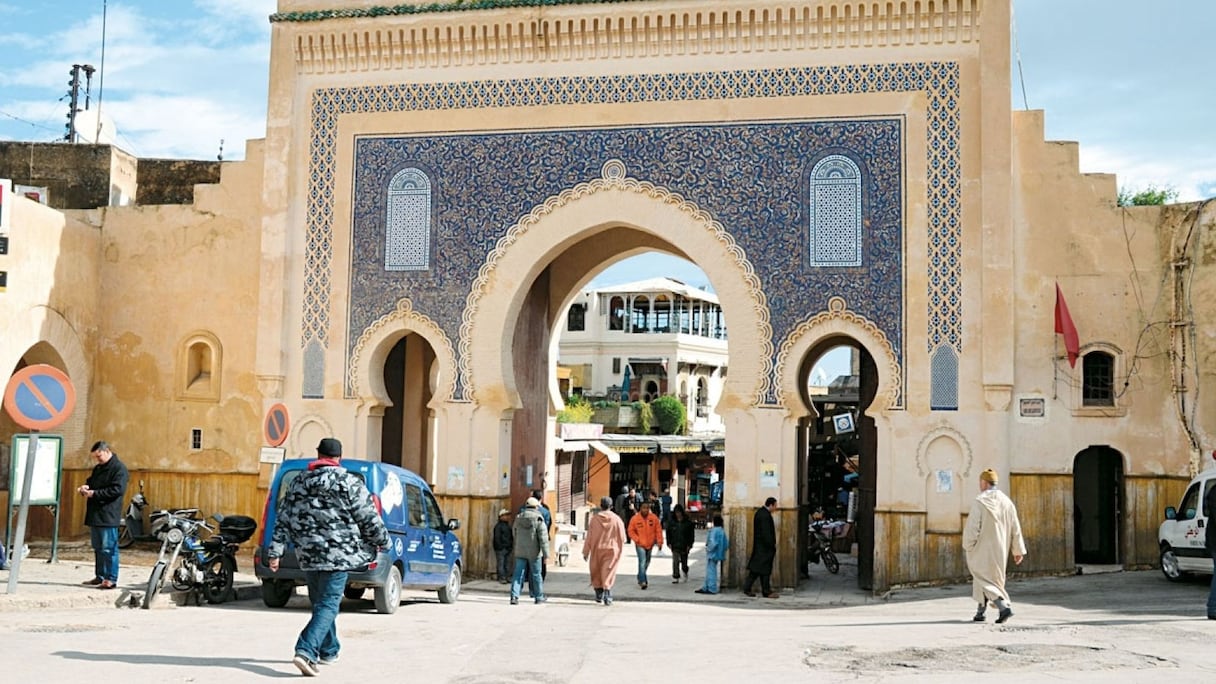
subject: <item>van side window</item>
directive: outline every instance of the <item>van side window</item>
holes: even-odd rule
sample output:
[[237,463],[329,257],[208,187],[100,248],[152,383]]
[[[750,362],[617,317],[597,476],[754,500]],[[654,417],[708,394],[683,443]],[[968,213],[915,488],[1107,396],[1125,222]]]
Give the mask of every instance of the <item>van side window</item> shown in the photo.
[[432,529],[441,531],[446,529],[446,525],[439,507],[431,493],[425,492],[425,498],[426,510],[428,522],[428,526]]
[[1206,505],[1208,500],[1208,493],[1216,484],[1216,478],[1208,479],[1204,484],[1204,495],[1202,499],[1202,505],[1204,506],[1203,515],[1209,518],[1213,515],[1213,511],[1209,510]]
[[408,524],[413,527],[425,527],[423,516],[423,500],[422,491],[417,485],[407,484],[405,490],[406,498],[405,502],[407,511]]
[[1177,520],[1190,520],[1195,518],[1200,504],[1199,497],[1199,484],[1197,483],[1188,489],[1183,499],[1177,514]]

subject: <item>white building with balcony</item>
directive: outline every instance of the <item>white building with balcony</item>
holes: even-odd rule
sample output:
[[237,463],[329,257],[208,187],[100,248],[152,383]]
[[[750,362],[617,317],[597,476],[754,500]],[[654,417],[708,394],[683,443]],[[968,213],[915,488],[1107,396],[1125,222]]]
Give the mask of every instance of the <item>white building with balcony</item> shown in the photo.
[[679,397],[688,411],[690,433],[723,432],[722,418],[713,412],[723,388],[728,366],[727,327],[717,295],[669,278],[655,278],[582,291],[568,308],[559,343],[559,380],[564,395],[581,394],[591,399],[650,401],[665,394]]

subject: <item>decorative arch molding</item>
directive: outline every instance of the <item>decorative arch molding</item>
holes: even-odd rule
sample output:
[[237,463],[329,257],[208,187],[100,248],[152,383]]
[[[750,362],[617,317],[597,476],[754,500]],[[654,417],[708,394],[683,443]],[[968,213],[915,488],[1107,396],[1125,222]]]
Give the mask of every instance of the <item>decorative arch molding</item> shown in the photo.
[[[885,333],[870,320],[849,310],[843,298],[836,296],[829,299],[828,308],[805,321],[792,331],[782,344],[776,362],[776,384],[782,405],[788,408],[799,406],[802,402],[803,391],[799,384],[799,372],[804,356],[818,343],[826,338],[839,336],[850,337],[867,349],[874,358],[878,371],[878,388],[874,406],[889,409],[902,409],[902,371],[900,361]],[[877,397],[886,397],[885,405]]]
[[297,454],[303,454],[306,459],[315,453],[317,443],[312,441],[308,434],[319,434],[323,437],[337,436],[331,423],[321,416],[316,414],[309,414],[298,420],[291,427],[289,438],[291,449],[290,453]]
[[[194,400],[218,402],[220,398],[223,370],[223,347],[218,337],[210,331],[199,329],[188,334],[178,343],[176,357],[177,366],[175,378],[176,397],[180,400]],[[191,358],[200,347],[206,350],[204,359],[195,359],[195,364],[191,364]],[[200,361],[204,361],[197,367],[193,367]]]
[[452,401],[455,391],[456,357],[449,339],[433,320],[414,309],[411,301],[406,297],[397,302],[396,310],[383,316],[367,327],[360,336],[354,348],[348,368],[347,381],[347,397],[360,397],[380,405],[391,405],[383,380],[382,368],[391,349],[404,334],[414,333],[426,340],[434,351],[439,369],[438,378],[432,402]]
[[[755,407],[772,387],[773,334],[765,294],[745,251],[710,213],[676,192],[628,176],[624,162],[614,158],[603,165],[601,178],[581,183],[545,200],[511,227],[490,252],[470,290],[460,329],[459,356],[462,398],[509,409],[514,403],[508,348],[500,354],[473,354],[474,335],[484,330],[500,341],[510,332],[508,321],[526,287],[547,262],[536,257],[573,244],[606,225],[626,226],[651,233],[677,246],[711,276],[731,328],[755,334],[756,353],[731,354],[731,372],[727,382],[739,403]],[[594,224],[579,216],[574,209],[593,202],[598,213]],[[729,268],[715,267],[710,261],[729,263]],[[508,395],[499,397],[493,388],[504,388]],[[662,234],[652,229],[648,225],[663,225]],[[749,304],[740,308],[740,300]]]
[[943,437],[953,440],[959,447],[964,459],[963,476],[970,475],[973,459],[973,451],[967,438],[958,430],[946,423],[942,423],[927,432],[919,443],[916,453],[916,464],[919,476],[923,477],[928,476],[927,455],[930,445],[936,440]]

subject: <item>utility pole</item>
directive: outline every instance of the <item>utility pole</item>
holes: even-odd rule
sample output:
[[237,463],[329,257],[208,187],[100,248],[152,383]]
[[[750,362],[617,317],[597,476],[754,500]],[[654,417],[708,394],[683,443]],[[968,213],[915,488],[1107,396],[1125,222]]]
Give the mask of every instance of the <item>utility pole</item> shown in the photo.
[[[75,144],[78,140],[78,136],[76,124],[76,116],[80,112],[88,109],[91,89],[91,81],[95,68],[91,65],[74,64],[70,72],[69,88],[70,108],[67,116],[68,122],[65,126],[66,130],[64,138],[67,142]],[[81,72],[85,73],[85,110],[79,109]]]

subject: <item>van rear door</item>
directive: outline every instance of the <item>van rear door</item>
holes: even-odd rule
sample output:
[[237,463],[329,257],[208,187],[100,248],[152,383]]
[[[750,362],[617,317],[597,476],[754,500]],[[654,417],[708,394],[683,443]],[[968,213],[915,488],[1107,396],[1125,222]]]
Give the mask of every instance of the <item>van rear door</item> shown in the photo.
[[402,559],[405,567],[404,583],[408,586],[428,586],[433,584],[430,578],[431,555],[426,527],[425,508],[422,489],[418,484],[406,481],[405,488],[406,542]]

